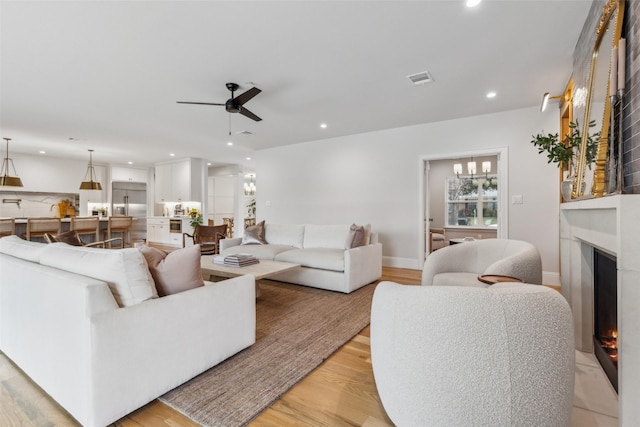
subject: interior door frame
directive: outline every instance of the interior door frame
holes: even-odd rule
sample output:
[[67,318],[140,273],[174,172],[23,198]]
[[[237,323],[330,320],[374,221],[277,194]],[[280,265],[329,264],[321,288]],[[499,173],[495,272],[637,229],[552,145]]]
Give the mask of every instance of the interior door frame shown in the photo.
[[508,238],[509,234],[508,183],[508,147],[501,147],[492,149],[472,150],[459,152],[438,154],[425,155],[420,157],[419,166],[419,207],[420,217],[418,220],[419,237],[418,260],[422,260],[419,268],[422,268],[422,263],[427,253],[428,246],[425,239],[421,236],[426,236],[430,229],[430,225],[428,220],[430,216],[430,196],[427,191],[429,187],[429,175],[430,161],[441,160],[451,160],[485,156],[497,156],[497,176],[499,184],[498,201],[498,219],[497,238]]

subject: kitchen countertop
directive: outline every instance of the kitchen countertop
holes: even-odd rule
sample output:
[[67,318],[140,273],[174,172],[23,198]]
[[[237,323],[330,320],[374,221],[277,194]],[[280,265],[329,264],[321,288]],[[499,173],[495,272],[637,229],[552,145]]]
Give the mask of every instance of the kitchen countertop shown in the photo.
[[[19,218],[15,218],[15,223],[18,224],[26,224],[27,222],[27,218],[25,217],[17,217]],[[61,222],[65,223],[69,223],[72,219],[68,217],[64,218],[61,218]],[[99,221],[108,221],[108,217],[101,217],[100,216]],[[44,218],[42,217],[32,217],[35,218]],[[133,218],[133,220],[137,220],[137,218]],[[55,218],[57,217],[53,217],[51,218]]]

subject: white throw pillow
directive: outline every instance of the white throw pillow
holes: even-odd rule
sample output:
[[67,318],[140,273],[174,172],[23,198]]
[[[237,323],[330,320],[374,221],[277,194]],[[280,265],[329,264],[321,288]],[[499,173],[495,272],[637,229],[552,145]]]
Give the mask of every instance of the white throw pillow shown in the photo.
[[40,257],[40,264],[101,280],[108,284],[118,304],[122,307],[130,306],[158,296],[153,279],[148,269],[145,258],[138,249],[134,248],[119,249],[115,250],[72,246],[62,243],[54,243],[45,246]]

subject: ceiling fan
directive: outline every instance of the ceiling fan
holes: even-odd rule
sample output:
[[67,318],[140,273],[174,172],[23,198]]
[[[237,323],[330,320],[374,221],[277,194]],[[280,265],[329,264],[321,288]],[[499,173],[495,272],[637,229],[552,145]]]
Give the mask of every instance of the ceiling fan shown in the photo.
[[186,104],[208,105],[225,106],[226,111],[230,113],[239,113],[255,121],[261,121],[262,119],[247,109],[243,107],[244,104],[262,91],[255,87],[253,87],[236,97],[234,97],[234,92],[239,89],[239,85],[235,83],[226,83],[227,89],[231,91],[231,98],[227,100],[224,104],[218,103],[192,102],[177,101],[177,103]]

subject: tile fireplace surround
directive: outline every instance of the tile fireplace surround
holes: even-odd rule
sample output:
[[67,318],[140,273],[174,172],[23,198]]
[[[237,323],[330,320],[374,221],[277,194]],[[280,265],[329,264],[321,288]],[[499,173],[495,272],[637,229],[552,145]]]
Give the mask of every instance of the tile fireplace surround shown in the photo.
[[560,213],[561,290],[572,309],[574,320],[576,347],[580,351],[593,353],[593,247],[617,256],[618,327],[619,357],[618,367],[619,397],[619,426],[633,426],[640,417],[640,323],[640,195],[616,195],[561,204]]

